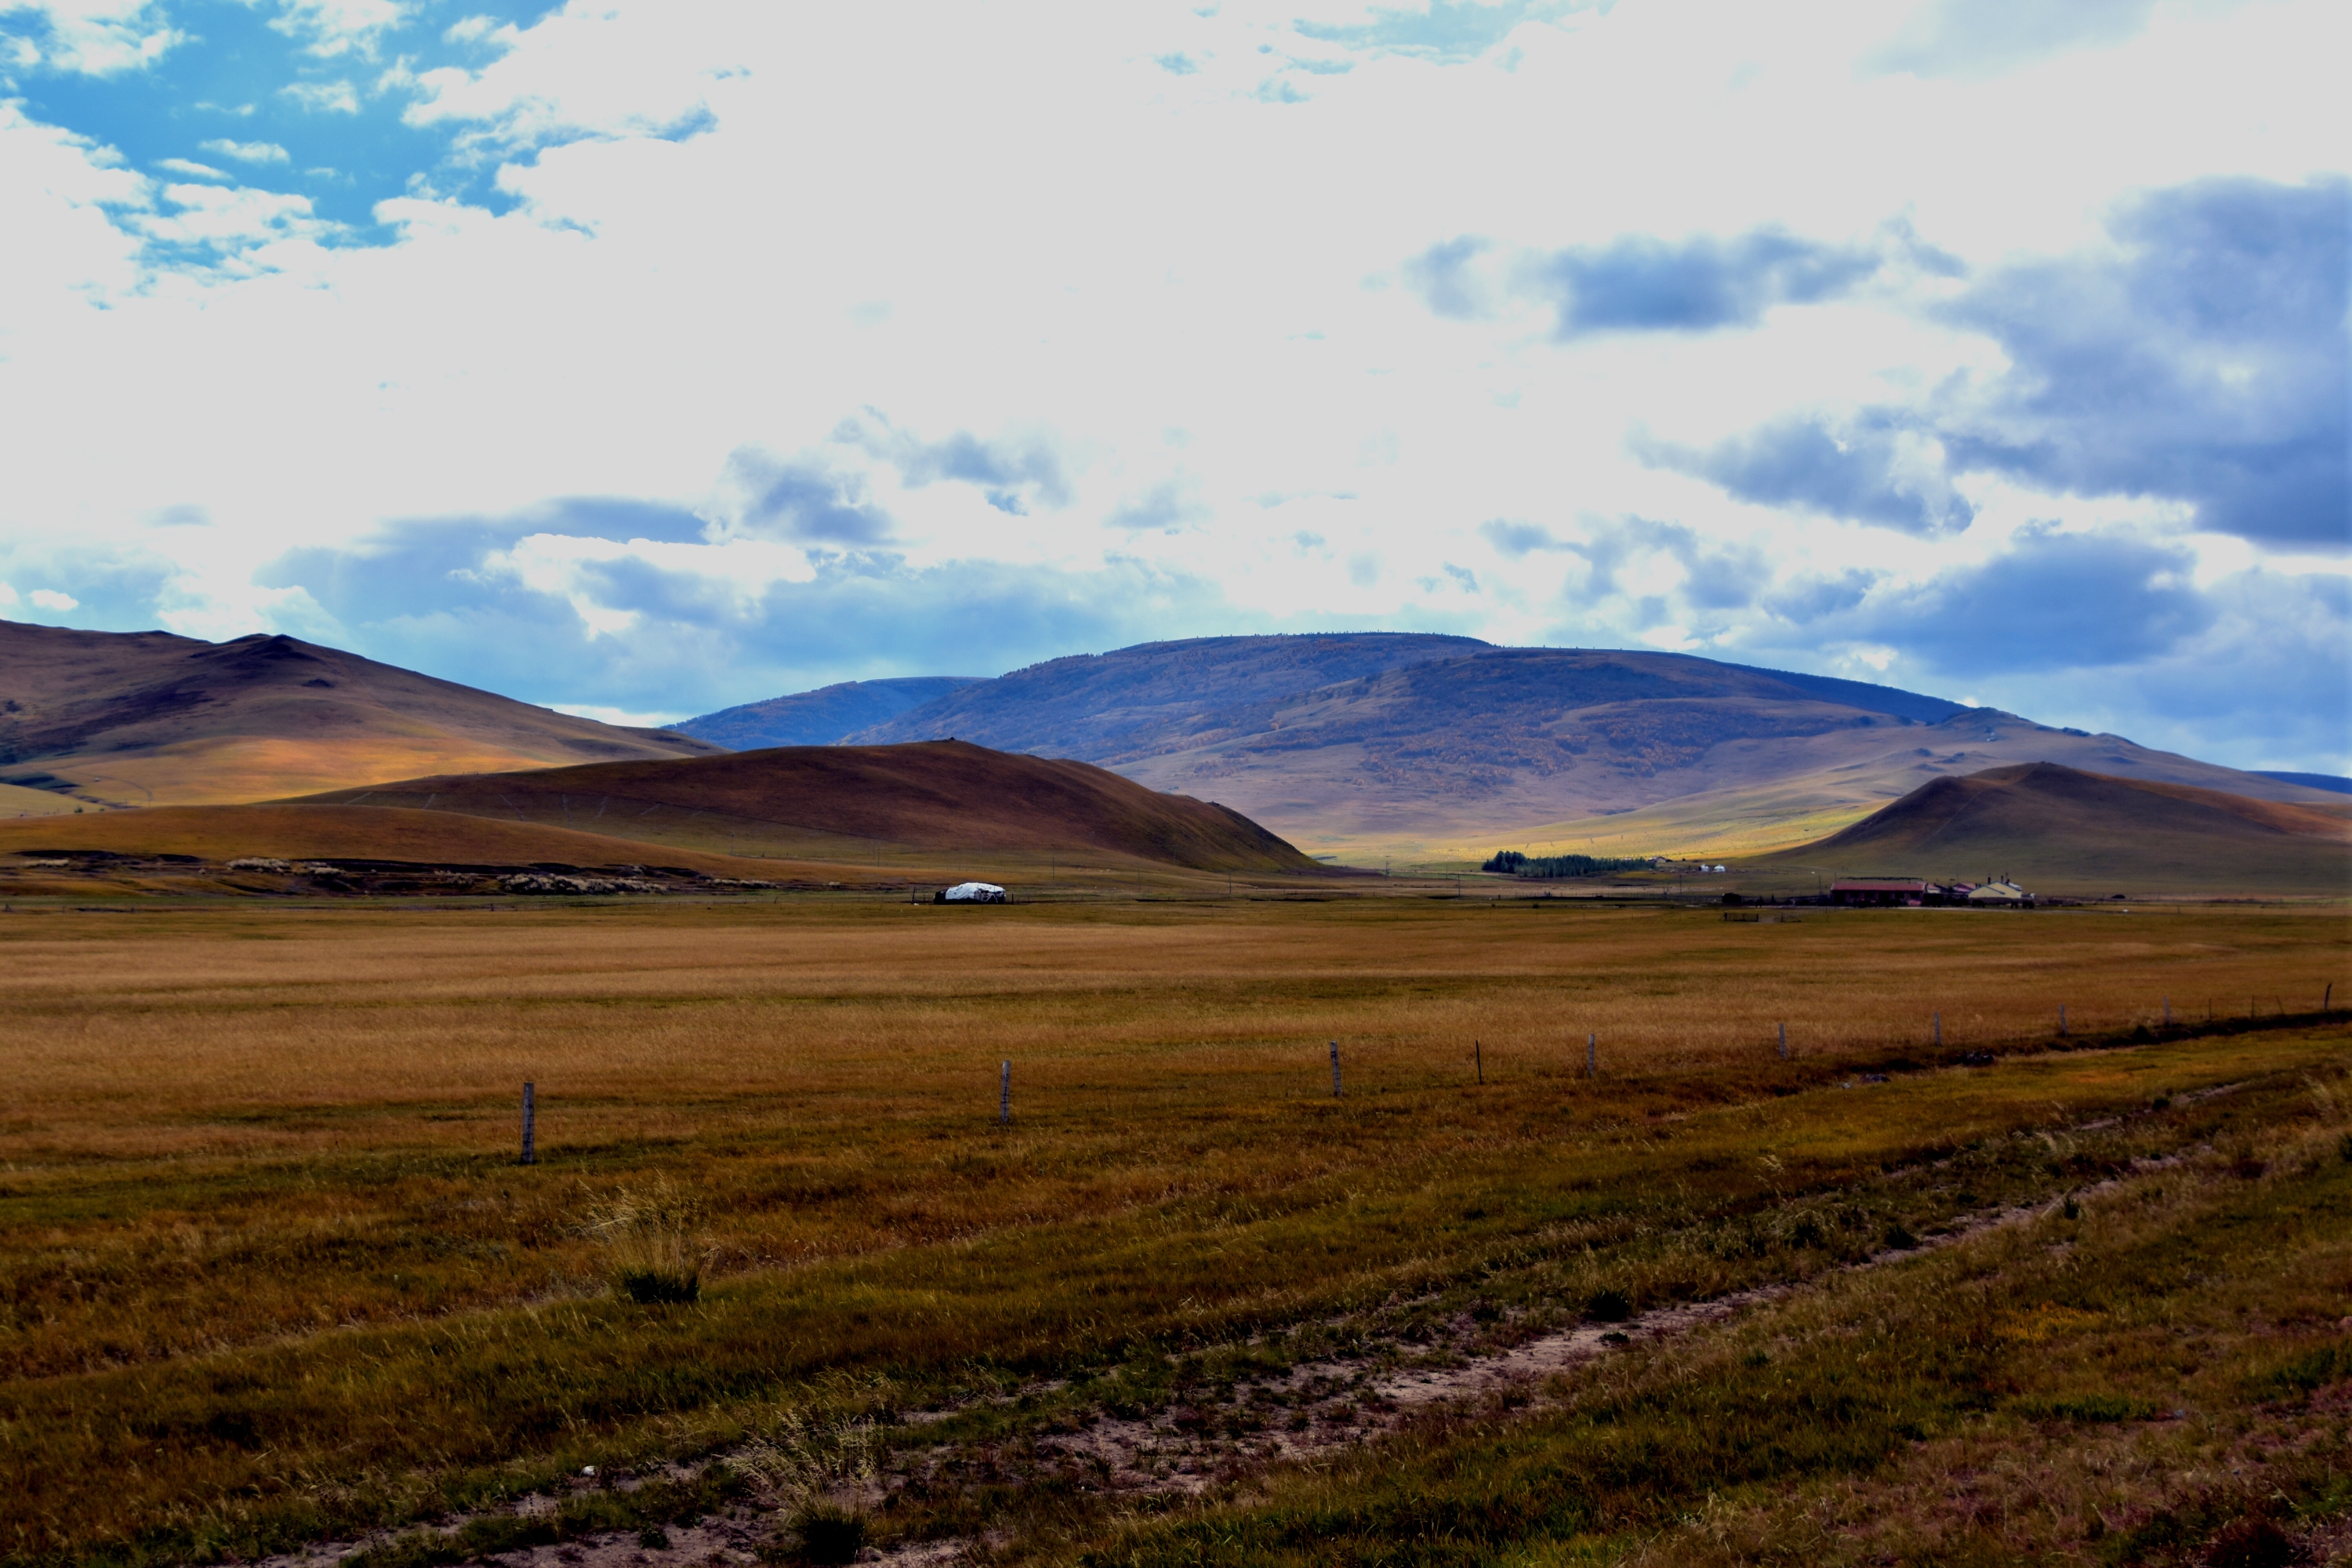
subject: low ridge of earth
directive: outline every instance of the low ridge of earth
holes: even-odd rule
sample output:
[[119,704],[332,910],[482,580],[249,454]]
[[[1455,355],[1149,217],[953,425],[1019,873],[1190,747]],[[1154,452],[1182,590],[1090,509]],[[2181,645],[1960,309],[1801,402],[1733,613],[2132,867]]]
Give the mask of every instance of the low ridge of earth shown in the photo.
[[709,848],[853,861],[890,850],[1110,857],[1218,872],[1313,872],[1318,864],[1244,816],[1218,804],[1151,789],[1090,763],[996,752],[960,740],[891,745],[780,748],[693,759],[604,763],[511,773],[435,776],[307,797],[316,804],[398,806],[549,823],[620,837],[659,831],[667,843],[687,829]]
[[846,682],[727,709],[673,724],[668,729],[736,751],[778,747],[830,744],[976,682],[981,678],[919,677]]
[[966,687],[848,738],[861,744],[950,735],[1005,750],[1072,756],[1114,769],[1152,787],[1215,796],[1307,848],[1361,862],[1389,855],[1426,864],[1483,858],[1496,847],[1614,854],[1752,852],[1808,842],[1854,821],[1932,777],[2035,760],[2306,804],[2323,793],[2300,784],[1896,689],[1654,652],[1493,647],[1470,639],[1396,633],[1192,639],[1055,660]]
[[1743,870],[1801,866],[1828,874],[1882,874],[1974,880],[2007,876],[2042,889],[2105,885],[2138,890],[2290,892],[2342,895],[2352,890],[2352,823],[2339,803],[2324,809],[2187,785],[2089,773],[2044,762],[1931,780],[1888,806],[1817,843],[1743,862]]
[[392,893],[562,895],[746,891],[807,880],[814,867],[790,868],[665,845],[655,854],[644,844],[543,825],[389,807],[263,805],[163,806],[0,823],[0,894],[13,900],[62,896],[79,899],[134,894],[247,895]]
[[680,733],[624,728],[571,716],[287,637],[254,635],[217,645],[159,631],[126,634],[84,631],[0,621],[0,784],[95,806],[185,805],[250,801],[445,770],[508,770],[587,761],[709,755],[721,748]]

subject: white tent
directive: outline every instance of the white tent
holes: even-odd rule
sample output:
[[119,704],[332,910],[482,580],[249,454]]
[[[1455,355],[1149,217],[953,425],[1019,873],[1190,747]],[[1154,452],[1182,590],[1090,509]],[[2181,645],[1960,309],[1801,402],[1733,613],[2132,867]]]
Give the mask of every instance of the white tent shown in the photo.
[[1000,903],[1007,901],[1005,889],[1001,886],[977,881],[967,881],[947,889],[941,896],[941,901],[957,902],[961,901]]

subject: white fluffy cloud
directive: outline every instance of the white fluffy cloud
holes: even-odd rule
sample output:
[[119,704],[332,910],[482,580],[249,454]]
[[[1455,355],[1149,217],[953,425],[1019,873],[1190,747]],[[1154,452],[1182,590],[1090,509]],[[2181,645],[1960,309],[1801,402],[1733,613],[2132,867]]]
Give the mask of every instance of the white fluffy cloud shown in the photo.
[[[298,60],[279,90],[360,124],[379,110],[439,149],[360,226],[329,218],[289,165],[339,160],[246,132],[190,143],[239,169],[198,184],[132,174],[100,129],[0,106],[0,184],[18,242],[0,250],[0,412],[20,457],[0,504],[0,570],[87,551],[175,626],[286,625],[455,674],[527,624],[541,661],[501,649],[519,695],[642,712],[692,710],[847,675],[930,672],[943,650],[908,625],[963,595],[994,619],[988,657],[1012,661],[1147,637],[1307,625],[1414,626],[1492,638],[1676,647],[1943,689],[1962,678],[2061,723],[2094,704],[2140,729],[2200,722],[2162,669],[2245,656],[2249,582],[2340,582],[2342,540],[2230,521],[2268,494],[2228,480],[2271,434],[2342,429],[2331,406],[2265,414],[2284,361],[2191,299],[2144,297],[2173,273],[2135,258],[2192,249],[2200,182],[2240,181],[2253,212],[2315,212],[2275,252],[2322,262],[2343,159],[2331,72],[2338,10],[2297,1],[2103,5],[2060,26],[2032,7],[1835,3],[1790,13],[1706,0],[1582,7],[749,5],[709,0],[575,2],[534,21],[353,0],[271,9]],[[2096,679],[2059,651],[1990,672],[1904,626],[1903,606],[1958,602],[2010,571],[2130,571],[2153,550],[2196,602]],[[2196,474],[2167,479],[2131,441],[2095,431],[2095,379],[2065,381],[2064,453],[2037,456],[2036,377],[2064,364],[2059,311],[2009,309],[2035,278],[2100,289],[2101,353],[2167,321],[2174,421],[2253,411]],[[2210,749],[2248,765],[2343,765],[2348,744],[2305,721],[2341,681]],[[173,15],[163,5],[87,6],[73,36],[169,54]],[[67,68],[51,5],[38,69]],[[112,588],[80,595],[86,616],[119,616]],[[2223,283],[2250,260],[2207,247]]]

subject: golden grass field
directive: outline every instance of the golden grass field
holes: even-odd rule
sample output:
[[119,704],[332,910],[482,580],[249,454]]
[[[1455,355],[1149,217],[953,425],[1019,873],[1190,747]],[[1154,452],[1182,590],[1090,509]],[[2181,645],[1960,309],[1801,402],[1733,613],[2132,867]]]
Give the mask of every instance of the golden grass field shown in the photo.
[[[2217,1083],[2264,1083],[2260,1137],[2313,1115],[2303,1084],[2343,1076],[2347,1030],[2310,1016],[2352,984],[2341,909],[1814,913],[1790,923],[1726,924],[1711,910],[1388,900],[1315,903],[1080,904],[956,910],[870,901],[550,908],[165,906],[0,914],[0,1017],[11,1064],[0,1146],[0,1546],[11,1563],[215,1561],[497,1501],[578,1470],[711,1454],[789,1423],[869,1421],[1048,1382],[1151,1378],[1166,1352],[1202,1353],[1487,1289],[1504,1314],[1573,1311],[1598,1279],[1641,1305],[1815,1275],[1896,1220],[1925,1231],[1990,1194],[2023,1201],[2078,1179],[2032,1141]],[[990,1482],[908,1488],[875,1523],[883,1536],[967,1535],[1002,1561],[1117,1551],[1139,1560],[1201,1560],[1144,1517],[1002,1480],[989,1426]],[[707,1288],[694,1306],[644,1308],[614,1295],[601,1215],[658,1189],[695,1215]],[[1687,1240],[1799,1205],[1839,1203],[1865,1216],[1738,1251]],[[2175,1023],[2243,1020],[2247,1031],[2050,1055],[2062,1005],[2075,1045],[2158,1030],[2168,999]],[[2190,1148],[2220,1124],[2172,1112],[2133,1148]],[[2004,1149],[1958,1197],[1911,1171]],[[516,1165],[518,1094],[537,1084],[540,1164]],[[1925,1071],[1977,1048],[2006,1054],[1999,1069]],[[1003,1061],[1013,1062],[1013,1125],[994,1125]],[[1348,1092],[1332,1099],[1326,1042],[1337,1039]]]

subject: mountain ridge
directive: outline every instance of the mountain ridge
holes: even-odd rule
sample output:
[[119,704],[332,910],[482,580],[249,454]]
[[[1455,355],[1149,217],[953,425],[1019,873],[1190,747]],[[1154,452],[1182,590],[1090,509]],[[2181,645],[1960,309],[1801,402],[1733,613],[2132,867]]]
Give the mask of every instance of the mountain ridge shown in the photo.
[[597,759],[708,754],[720,749],[693,737],[603,724],[285,636],[257,634],[216,644],[164,632],[105,633],[0,621],[0,784],[36,788],[103,805],[224,803],[457,767],[499,769]]

